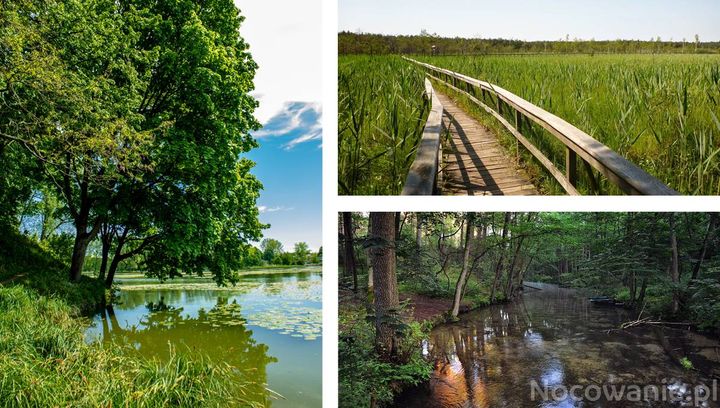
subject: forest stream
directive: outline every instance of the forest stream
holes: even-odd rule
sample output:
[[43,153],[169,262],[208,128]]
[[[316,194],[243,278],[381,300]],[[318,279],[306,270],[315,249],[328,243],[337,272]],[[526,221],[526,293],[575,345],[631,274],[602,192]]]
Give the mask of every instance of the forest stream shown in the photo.
[[178,283],[171,281],[161,284],[141,276],[120,278],[120,297],[114,306],[96,315],[86,334],[87,341],[124,342],[131,345],[142,354],[151,357],[168,358],[170,345],[180,352],[202,353],[216,363],[227,363],[238,369],[244,379],[256,383],[244,391],[252,400],[264,406],[313,408],[321,406],[321,275],[318,268],[313,270],[261,273],[244,276],[236,286],[220,287],[208,280],[189,279]]
[[[527,288],[516,301],[483,308],[462,315],[459,322],[437,326],[423,345],[423,354],[434,364],[430,381],[401,393],[396,402],[396,407],[464,407],[652,407],[693,406],[718,407],[717,403],[705,401],[720,397],[716,378],[720,375],[720,343],[716,340],[684,329],[655,326],[643,326],[621,331],[616,330],[622,323],[638,317],[622,307],[592,305],[585,294],[552,285],[533,283],[539,290]],[[624,384],[624,398],[620,401],[605,392],[602,387],[619,392]],[[643,401],[644,397],[655,395],[649,386],[656,386],[660,401]],[[701,396],[693,401],[672,401],[674,395],[686,400],[696,392]],[[631,392],[630,384],[643,389],[641,399]],[[574,393],[582,398],[575,398],[562,392],[580,385]],[[692,368],[685,368],[678,361],[686,357],[692,364]],[[542,391],[550,398],[544,401]],[[708,389],[694,388],[702,384]],[[595,401],[597,389],[601,396]],[[534,396],[532,384],[536,384]]]

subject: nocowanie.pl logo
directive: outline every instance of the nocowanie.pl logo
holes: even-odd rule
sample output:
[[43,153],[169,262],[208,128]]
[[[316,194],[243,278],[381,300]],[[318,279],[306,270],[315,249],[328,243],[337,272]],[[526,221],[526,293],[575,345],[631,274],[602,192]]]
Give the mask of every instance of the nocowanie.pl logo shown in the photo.
[[691,385],[675,379],[663,379],[660,384],[641,385],[633,384],[571,385],[573,386],[558,385],[548,386],[540,384],[533,379],[530,384],[532,401],[558,402],[569,400],[590,402],[605,401],[615,401],[638,402],[646,401],[678,403],[682,406],[699,407],[706,407],[710,401],[717,402],[719,396],[717,380],[713,380],[712,385],[701,384]]

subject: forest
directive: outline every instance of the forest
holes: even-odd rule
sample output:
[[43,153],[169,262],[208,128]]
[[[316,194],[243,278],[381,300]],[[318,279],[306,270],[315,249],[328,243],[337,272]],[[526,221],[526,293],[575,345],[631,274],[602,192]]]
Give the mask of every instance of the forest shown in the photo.
[[338,51],[340,55],[355,54],[381,55],[385,54],[448,55],[522,54],[635,54],[665,54],[702,53],[717,54],[720,50],[720,42],[704,42],[697,34],[693,38],[673,39],[664,39],[658,36],[648,40],[629,40],[621,39],[610,41],[605,41],[590,39],[579,39],[568,35],[555,41],[526,41],[510,39],[464,38],[459,37],[451,38],[438,36],[424,30],[418,35],[387,35],[364,33],[340,32],[338,36]]
[[[427,338],[431,338],[430,355],[441,330],[459,321],[461,333],[475,313],[490,313],[497,307],[511,310],[532,301],[532,292],[552,293],[547,287],[578,291],[577,304],[572,310],[582,307],[588,313],[595,313],[588,304],[610,303],[608,309],[622,311],[624,318],[607,326],[607,333],[618,332],[612,342],[625,335],[622,330],[640,330],[638,336],[656,327],[682,327],[682,336],[690,333],[717,338],[720,327],[720,216],[716,213],[553,213],[507,212],[501,213],[341,213],[338,218],[340,267],[340,366],[341,400],[348,399],[346,406],[388,406],[406,390],[437,376],[439,360],[433,366],[428,356]],[[669,361],[660,359],[663,369],[669,370],[670,360],[699,372],[709,367],[710,375],[719,375],[720,362],[711,363],[687,350],[685,356],[674,352]],[[433,406],[426,397],[424,405],[414,405],[405,400],[405,406]],[[538,313],[551,307],[545,302]],[[460,349],[452,354],[461,358]],[[460,347],[456,336],[455,347]]]

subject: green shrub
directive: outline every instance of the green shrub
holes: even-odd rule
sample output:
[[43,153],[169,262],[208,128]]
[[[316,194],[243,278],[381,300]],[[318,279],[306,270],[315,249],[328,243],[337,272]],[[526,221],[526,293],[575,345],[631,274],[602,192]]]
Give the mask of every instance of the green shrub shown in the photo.
[[421,355],[421,343],[428,333],[429,326],[416,323],[409,323],[402,332],[399,347],[399,363],[381,362],[374,348],[374,327],[366,320],[364,311],[359,310],[352,312],[341,312],[340,321],[339,362],[339,387],[340,407],[370,407],[373,401],[378,406],[382,406],[392,401],[395,395],[404,387],[417,384],[429,378],[431,371],[430,365]]
[[707,331],[716,331],[720,330],[720,284],[716,278],[712,279],[708,279],[700,280],[694,283],[695,294],[689,300],[688,308],[691,320],[699,325],[699,329]]

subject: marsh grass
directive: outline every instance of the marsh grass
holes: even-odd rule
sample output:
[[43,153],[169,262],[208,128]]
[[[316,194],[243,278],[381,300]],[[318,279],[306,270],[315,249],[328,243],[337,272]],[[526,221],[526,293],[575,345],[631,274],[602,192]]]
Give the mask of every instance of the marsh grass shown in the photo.
[[339,91],[338,148],[338,193],[345,195],[396,195],[400,193],[409,169],[415,157],[416,150],[429,110],[429,103],[423,98],[424,88],[424,76],[418,68],[404,61],[399,57],[381,57],[354,56],[340,58],[338,83]]
[[86,344],[83,337],[84,325],[82,321],[74,317],[72,308],[60,300],[37,295],[29,289],[17,286],[8,288],[0,288],[0,402],[6,407],[70,406],[77,407],[101,407],[118,406],[129,407],[202,406],[255,406],[245,398],[248,387],[240,378],[240,373],[226,364],[214,364],[202,356],[171,350],[170,358],[163,361],[141,357],[133,348],[116,345]]
[[[498,85],[570,122],[681,193],[717,195],[720,191],[720,57],[709,55],[659,55],[555,56],[520,56],[424,57],[423,61]],[[536,124],[523,129],[523,133],[559,167],[564,171],[564,147]],[[589,178],[579,162],[580,191],[590,193]],[[551,192],[561,192],[550,177],[543,177],[542,189]],[[600,188],[601,194],[618,194],[619,190],[603,179]],[[506,114],[511,124],[515,120]]]

